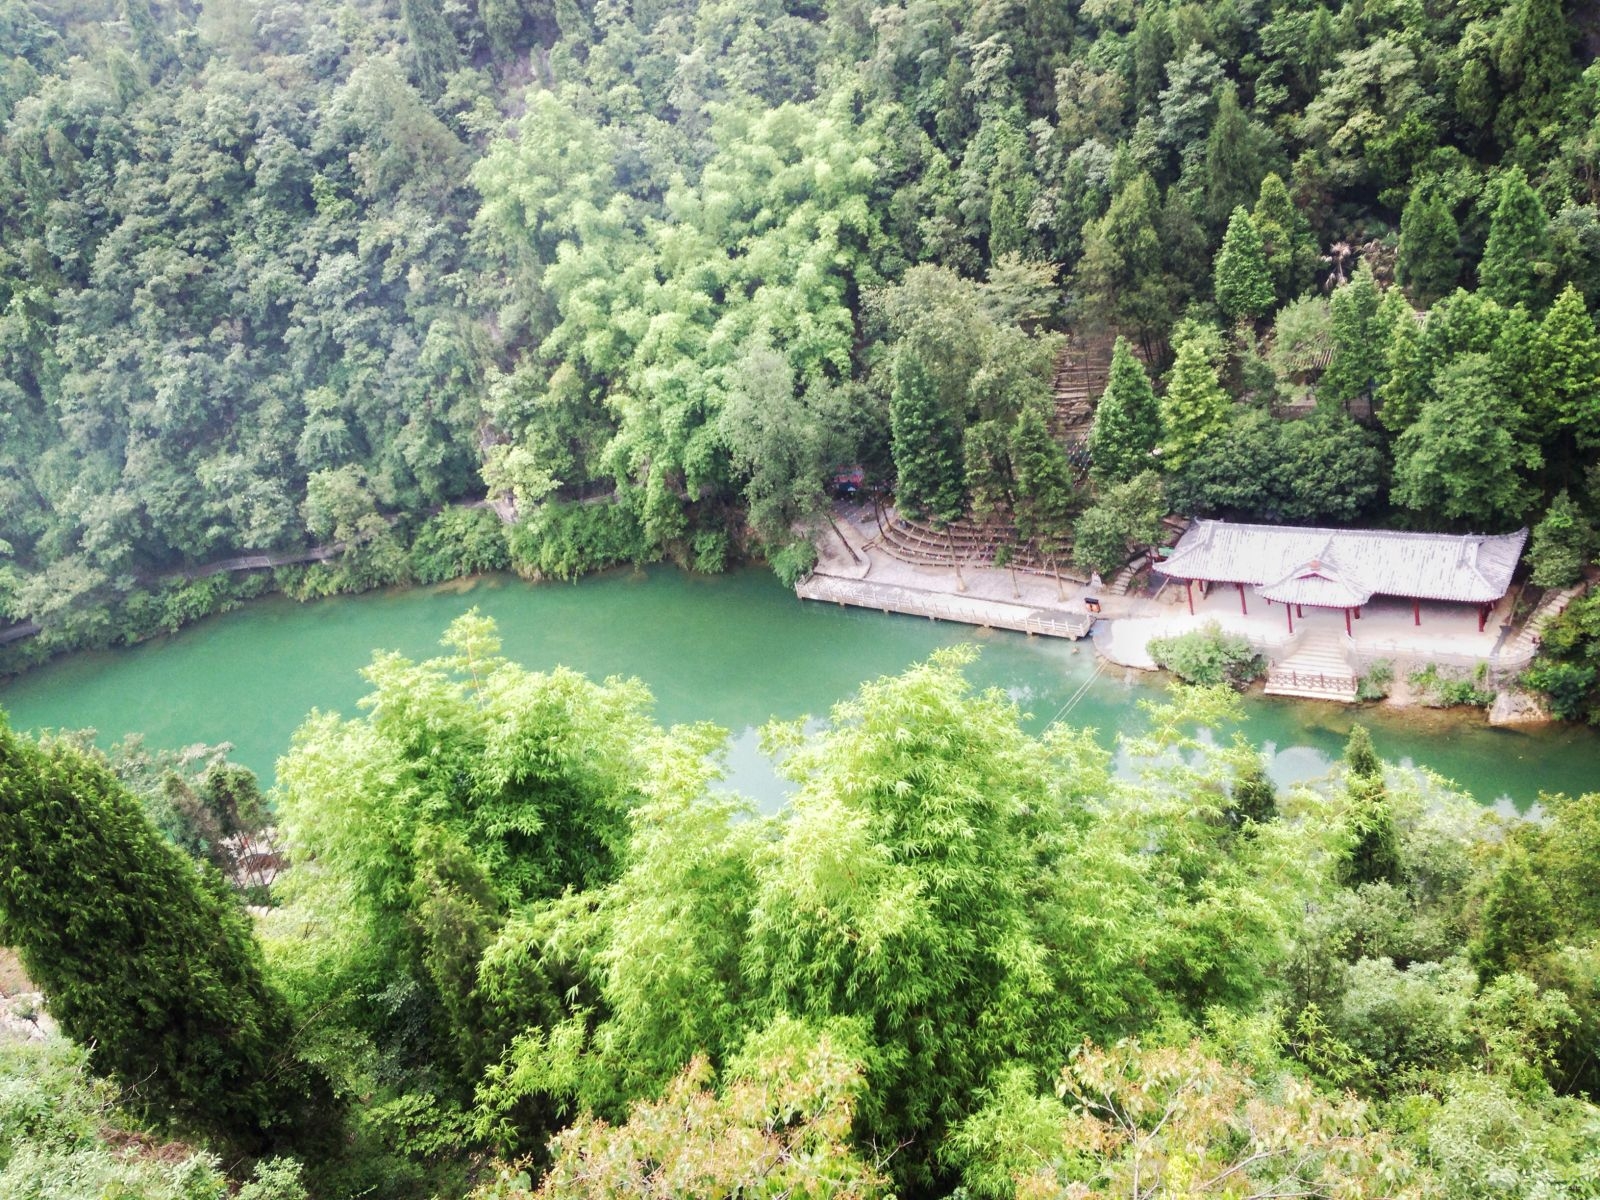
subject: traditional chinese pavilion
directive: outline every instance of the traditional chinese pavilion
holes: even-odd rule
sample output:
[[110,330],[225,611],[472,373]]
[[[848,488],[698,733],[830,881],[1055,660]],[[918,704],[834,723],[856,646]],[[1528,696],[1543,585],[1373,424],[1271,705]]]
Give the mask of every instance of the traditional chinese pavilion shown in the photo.
[[1476,605],[1480,632],[1495,603],[1505,596],[1528,535],[1527,529],[1499,536],[1457,535],[1369,530],[1343,530],[1200,521],[1190,528],[1158,569],[1170,578],[1183,581],[1192,614],[1194,583],[1236,585],[1242,612],[1248,613],[1246,587],[1264,600],[1284,604],[1290,631],[1305,605],[1344,610],[1346,629],[1374,594],[1412,599],[1414,623],[1421,625],[1420,601],[1426,600]]

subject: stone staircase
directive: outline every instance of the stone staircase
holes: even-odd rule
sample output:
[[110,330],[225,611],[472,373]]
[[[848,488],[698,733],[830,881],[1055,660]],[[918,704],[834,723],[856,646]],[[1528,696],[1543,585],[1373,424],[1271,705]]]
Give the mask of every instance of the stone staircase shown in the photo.
[[1141,555],[1125,566],[1114,578],[1106,589],[1106,595],[1114,597],[1121,597],[1127,595],[1138,572],[1146,566],[1149,560],[1146,556]]
[[1508,662],[1530,660],[1537,651],[1545,626],[1563,611],[1573,600],[1588,588],[1587,581],[1572,586],[1547,592],[1517,634],[1499,650],[1497,657]]
[[1054,408],[1053,432],[1059,440],[1070,441],[1085,438],[1092,423],[1094,408],[1105,389],[1109,371],[1112,342],[1103,338],[1080,346],[1069,344],[1058,356],[1052,381]]
[[1307,636],[1288,657],[1270,667],[1265,688],[1267,694],[1351,703],[1357,700],[1357,677],[1350,665],[1338,636],[1333,633]]
[[[1019,540],[1012,521],[1003,517],[982,521],[964,518],[941,530],[889,508],[881,514],[879,535],[870,545],[903,562],[916,565],[989,567],[993,565],[997,551],[1004,547],[1009,553],[1009,565],[1016,570],[1045,575],[1059,574],[1063,578],[1082,583],[1087,578],[1076,568],[1045,556],[1035,544]],[[1062,547],[1061,559],[1069,558],[1070,547]]]

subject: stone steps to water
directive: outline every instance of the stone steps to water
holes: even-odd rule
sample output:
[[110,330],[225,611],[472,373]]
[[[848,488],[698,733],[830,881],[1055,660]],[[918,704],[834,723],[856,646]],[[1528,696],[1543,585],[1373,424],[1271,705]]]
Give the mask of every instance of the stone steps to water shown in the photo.
[[1309,637],[1287,657],[1269,668],[1265,692],[1271,694],[1351,703],[1357,700],[1358,680],[1340,643],[1329,637]]

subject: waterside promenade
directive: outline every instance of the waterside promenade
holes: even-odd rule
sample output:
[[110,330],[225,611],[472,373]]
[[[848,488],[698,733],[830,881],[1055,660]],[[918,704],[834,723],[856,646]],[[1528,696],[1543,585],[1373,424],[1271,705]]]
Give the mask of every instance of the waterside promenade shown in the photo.
[[1147,649],[1151,640],[1191,632],[1212,623],[1244,638],[1273,665],[1266,685],[1269,692],[1340,701],[1355,700],[1356,680],[1381,663],[1396,671],[1432,664],[1453,675],[1474,675],[1482,666],[1486,683],[1507,685],[1533,659],[1541,626],[1582,590],[1578,587],[1549,595],[1521,625],[1512,627],[1515,589],[1494,606],[1480,631],[1474,606],[1424,601],[1414,613],[1411,601],[1378,597],[1361,609],[1347,636],[1342,612],[1308,607],[1295,611],[1292,632],[1285,607],[1251,596],[1244,608],[1234,587],[1195,588],[1192,615],[1183,588],[1174,583],[1151,594],[1122,594],[1125,578],[1091,586],[1078,576],[992,566],[982,554],[937,554],[905,550],[883,534],[897,519],[890,509],[875,515],[870,503],[838,503],[817,534],[819,560],[815,572],[795,589],[802,598],[1052,636],[1079,638],[1092,632],[1097,652],[1114,664],[1145,670],[1156,669]]

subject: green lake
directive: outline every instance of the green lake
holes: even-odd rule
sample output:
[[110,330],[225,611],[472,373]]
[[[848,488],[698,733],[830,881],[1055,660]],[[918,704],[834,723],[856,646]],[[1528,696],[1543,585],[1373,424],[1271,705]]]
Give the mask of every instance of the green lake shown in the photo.
[[[596,677],[634,674],[650,685],[662,724],[707,719],[732,731],[729,784],[770,806],[780,801],[783,788],[756,749],[756,729],[769,719],[821,714],[867,679],[901,670],[942,645],[971,640],[984,647],[972,678],[1005,689],[1040,728],[1052,719],[1095,728],[1108,743],[1114,730],[1141,722],[1137,701],[1161,695],[1161,679],[1100,666],[1092,646],[802,602],[765,571],[750,569],[708,579],[662,568],[611,573],[572,585],[530,585],[508,576],[300,604],[273,597],[133,648],[75,655],[0,685],[0,701],[17,729],[93,727],[103,745],[139,731],[153,748],[230,741],[235,757],[268,780],[295,727],[313,707],[355,715],[365,687],[358,673],[375,649],[393,649],[417,659],[434,655],[446,624],[473,605],[499,622],[504,654],[534,669],[564,664]],[[1379,754],[1392,761],[1427,766],[1484,801],[1526,808],[1544,791],[1600,790],[1600,733],[1585,729],[1494,731],[1471,714],[1401,713],[1251,697],[1246,700],[1245,733],[1271,754],[1271,772],[1280,784],[1325,775],[1356,717],[1371,727]]]

